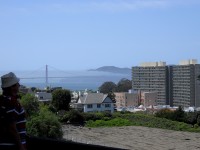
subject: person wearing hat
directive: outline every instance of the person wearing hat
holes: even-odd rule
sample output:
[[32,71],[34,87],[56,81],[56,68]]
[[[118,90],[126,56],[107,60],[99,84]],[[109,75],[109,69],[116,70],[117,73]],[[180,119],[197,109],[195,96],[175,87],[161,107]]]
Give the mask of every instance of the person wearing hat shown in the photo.
[[19,101],[19,97],[18,94],[20,85],[19,83],[20,79],[12,72],[9,73],[2,76],[1,77],[1,87],[3,92],[1,96],[0,97],[0,140],[1,143],[14,143],[16,149],[22,150],[26,150],[26,119],[25,112]]

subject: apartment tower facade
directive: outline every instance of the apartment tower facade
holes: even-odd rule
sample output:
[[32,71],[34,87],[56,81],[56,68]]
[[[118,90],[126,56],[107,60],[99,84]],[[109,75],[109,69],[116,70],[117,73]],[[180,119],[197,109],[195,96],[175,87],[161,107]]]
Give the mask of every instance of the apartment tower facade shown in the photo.
[[191,60],[182,61],[177,65],[172,65],[166,66],[166,63],[164,62],[144,63],[138,67],[132,67],[132,86],[133,90],[139,90],[147,92],[152,91],[158,92],[157,105],[164,105],[177,106],[190,107],[188,106],[200,107],[200,81],[197,80],[197,78],[200,74],[200,64],[197,64],[197,60],[193,59]]
[[169,100],[169,96],[168,91],[169,89],[168,84],[169,86],[168,79],[168,67],[165,62],[149,62],[147,63],[143,63],[139,65],[141,66],[132,67],[132,86],[133,90],[145,92],[157,92],[157,99],[156,103],[159,105],[165,105],[170,102],[166,101],[167,100]]
[[187,60],[185,61],[180,61],[179,65],[177,65],[169,66],[170,78],[171,76],[170,85],[170,105],[174,106],[178,106],[189,107],[189,106],[200,107],[200,81],[197,80],[197,78],[200,74],[200,64],[197,64],[197,60]]

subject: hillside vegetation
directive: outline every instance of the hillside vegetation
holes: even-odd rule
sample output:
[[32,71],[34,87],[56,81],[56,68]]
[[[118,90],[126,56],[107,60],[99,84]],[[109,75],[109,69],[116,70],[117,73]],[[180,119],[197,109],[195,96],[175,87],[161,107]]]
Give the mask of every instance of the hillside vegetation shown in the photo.
[[61,118],[61,122],[66,122],[64,121],[70,120],[77,123],[81,120],[84,122],[86,127],[106,127],[125,126],[143,126],[147,127],[156,128],[166,129],[178,131],[198,132],[200,132],[200,128],[197,124],[193,125],[188,123],[178,121],[174,121],[169,119],[157,117],[154,115],[147,114],[141,113],[120,112],[116,112],[112,114],[108,113],[102,113],[98,112],[94,113],[77,113],[76,111],[72,111],[70,112],[66,112],[65,116]]
[[94,120],[96,121],[91,120],[86,123],[86,126],[89,127],[104,127],[123,126],[142,126],[156,128],[166,129],[178,131],[183,131],[196,132],[200,132],[200,128],[199,127],[197,128],[192,127],[192,125],[184,123],[185,122],[172,121],[164,118],[160,118],[149,115],[143,114],[139,114],[135,113],[137,114],[119,114],[114,117],[107,120]]

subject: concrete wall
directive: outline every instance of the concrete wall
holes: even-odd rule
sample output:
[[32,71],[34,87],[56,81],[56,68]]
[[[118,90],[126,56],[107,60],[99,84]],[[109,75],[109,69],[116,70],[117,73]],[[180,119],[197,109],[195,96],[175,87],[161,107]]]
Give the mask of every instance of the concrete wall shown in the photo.
[[115,95],[116,103],[116,107],[118,108],[122,107],[137,106],[138,106],[138,93],[134,93],[120,92],[116,92],[114,93]]
[[141,95],[142,102],[145,107],[152,106],[158,105],[156,104],[157,98],[157,92],[142,92]]

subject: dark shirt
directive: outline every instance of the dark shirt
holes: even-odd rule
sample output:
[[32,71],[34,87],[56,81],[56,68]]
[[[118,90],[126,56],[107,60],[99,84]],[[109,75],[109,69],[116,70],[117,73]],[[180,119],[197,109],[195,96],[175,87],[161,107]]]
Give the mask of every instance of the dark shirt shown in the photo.
[[8,125],[12,123],[16,123],[16,127],[18,132],[20,136],[21,142],[22,144],[26,145],[26,121],[25,112],[19,101],[18,97],[12,97],[1,95],[0,98],[0,141],[6,142],[6,141],[10,142],[14,141],[12,137],[9,133],[9,130]]

